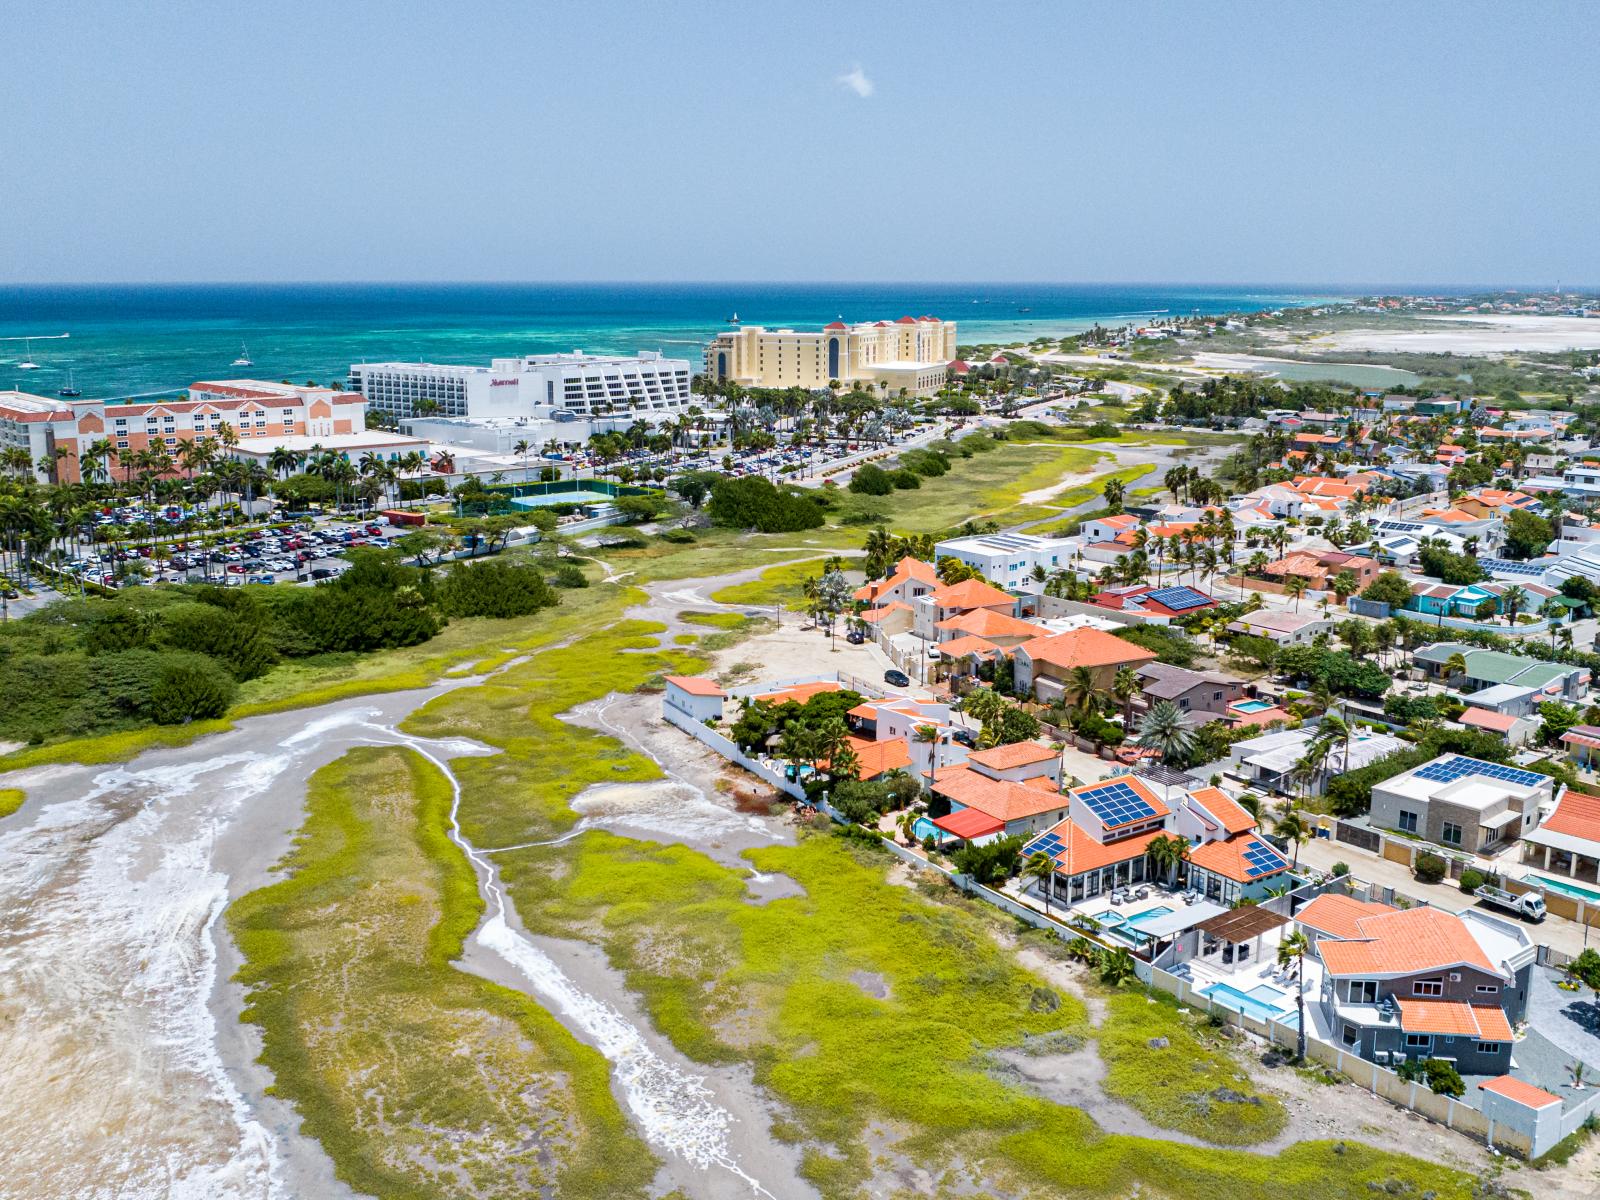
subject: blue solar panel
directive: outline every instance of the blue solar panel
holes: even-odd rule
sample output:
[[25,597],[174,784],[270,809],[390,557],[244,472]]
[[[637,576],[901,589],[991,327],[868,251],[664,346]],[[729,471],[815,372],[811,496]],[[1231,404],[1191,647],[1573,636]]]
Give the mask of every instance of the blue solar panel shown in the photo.
[[1527,787],[1539,786],[1547,777],[1536,773],[1457,755],[1421,768],[1416,773],[1416,777],[1438,782],[1452,782],[1471,775],[1479,775]]
[[1548,567],[1530,563],[1491,559],[1480,559],[1480,565],[1492,574],[1534,577],[1542,576]]
[[1251,879],[1280,870],[1288,866],[1288,861],[1272,847],[1264,842],[1253,838],[1242,853],[1246,863],[1246,873]]
[[1060,838],[1052,832],[1036,839],[1024,847],[1023,856],[1028,857],[1036,853],[1044,853],[1053,858],[1062,852],[1064,845]]
[[1155,809],[1127,783],[1115,782],[1101,786],[1080,794],[1080,798],[1106,826],[1118,826],[1155,815]]
[[1179,586],[1155,590],[1147,594],[1149,599],[1175,610],[1183,610],[1203,606],[1211,603],[1210,598],[1192,588]]

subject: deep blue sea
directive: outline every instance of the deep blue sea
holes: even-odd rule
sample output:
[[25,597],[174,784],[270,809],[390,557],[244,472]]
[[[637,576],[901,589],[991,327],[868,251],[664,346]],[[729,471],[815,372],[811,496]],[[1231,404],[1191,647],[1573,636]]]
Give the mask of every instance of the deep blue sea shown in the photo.
[[[701,348],[736,313],[743,323],[814,327],[839,318],[849,322],[931,314],[958,321],[961,343],[1013,340],[1160,315],[1241,311],[1310,303],[1335,297],[1337,292],[1191,285],[875,284],[376,284],[0,286],[0,340],[0,352],[0,385],[51,396],[71,377],[87,398],[170,394],[196,380],[241,377],[342,382],[352,362],[393,360],[485,364],[493,357],[575,350],[620,353],[649,349],[689,358],[698,368]],[[244,346],[255,365],[247,370],[229,366]],[[16,370],[28,355],[40,370]]]

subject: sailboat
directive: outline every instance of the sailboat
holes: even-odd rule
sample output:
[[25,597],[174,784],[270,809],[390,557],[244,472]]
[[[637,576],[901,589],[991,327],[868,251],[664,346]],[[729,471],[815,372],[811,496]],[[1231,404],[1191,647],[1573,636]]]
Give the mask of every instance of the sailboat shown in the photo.
[[82,396],[81,390],[76,388],[74,383],[72,371],[69,368],[69,375],[67,383],[58,390],[58,395],[65,398],[74,398]]
[[31,339],[25,339],[25,360],[17,364],[18,370],[27,370],[40,369],[39,365],[31,360]]
[[736,311],[728,318],[726,323],[736,325],[740,323],[740,319]]
[[248,367],[253,366],[253,362],[249,357],[247,345],[241,343],[241,355],[230,364],[236,367]]

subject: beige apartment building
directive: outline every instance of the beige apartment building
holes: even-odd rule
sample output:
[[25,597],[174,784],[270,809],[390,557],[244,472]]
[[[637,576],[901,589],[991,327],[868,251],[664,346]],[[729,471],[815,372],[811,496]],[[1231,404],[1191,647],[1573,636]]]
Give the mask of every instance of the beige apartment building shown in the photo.
[[905,316],[893,322],[883,321],[847,325],[840,320],[813,331],[745,326],[718,334],[705,351],[705,372],[711,379],[736,381],[744,386],[822,388],[835,380],[846,387],[862,382],[886,395],[930,395],[946,383],[948,364],[956,358],[957,336],[955,322],[928,316],[917,318]]

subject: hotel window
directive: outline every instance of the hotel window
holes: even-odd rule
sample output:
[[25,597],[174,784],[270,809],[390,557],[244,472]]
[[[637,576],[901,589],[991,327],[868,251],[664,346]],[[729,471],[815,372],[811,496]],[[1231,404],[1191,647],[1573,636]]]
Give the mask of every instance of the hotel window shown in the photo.
[[1348,999],[1350,1003],[1367,1004],[1376,1004],[1378,995],[1378,983],[1374,980],[1352,980],[1348,985]]
[[1414,833],[1418,831],[1418,813],[1401,810],[1398,815],[1398,827],[1401,831]]
[[1441,842],[1458,846],[1462,844],[1462,827],[1458,824],[1444,821],[1441,832]]
[[1413,996],[1439,997],[1443,995],[1444,985],[1442,979],[1415,980],[1413,986]]

